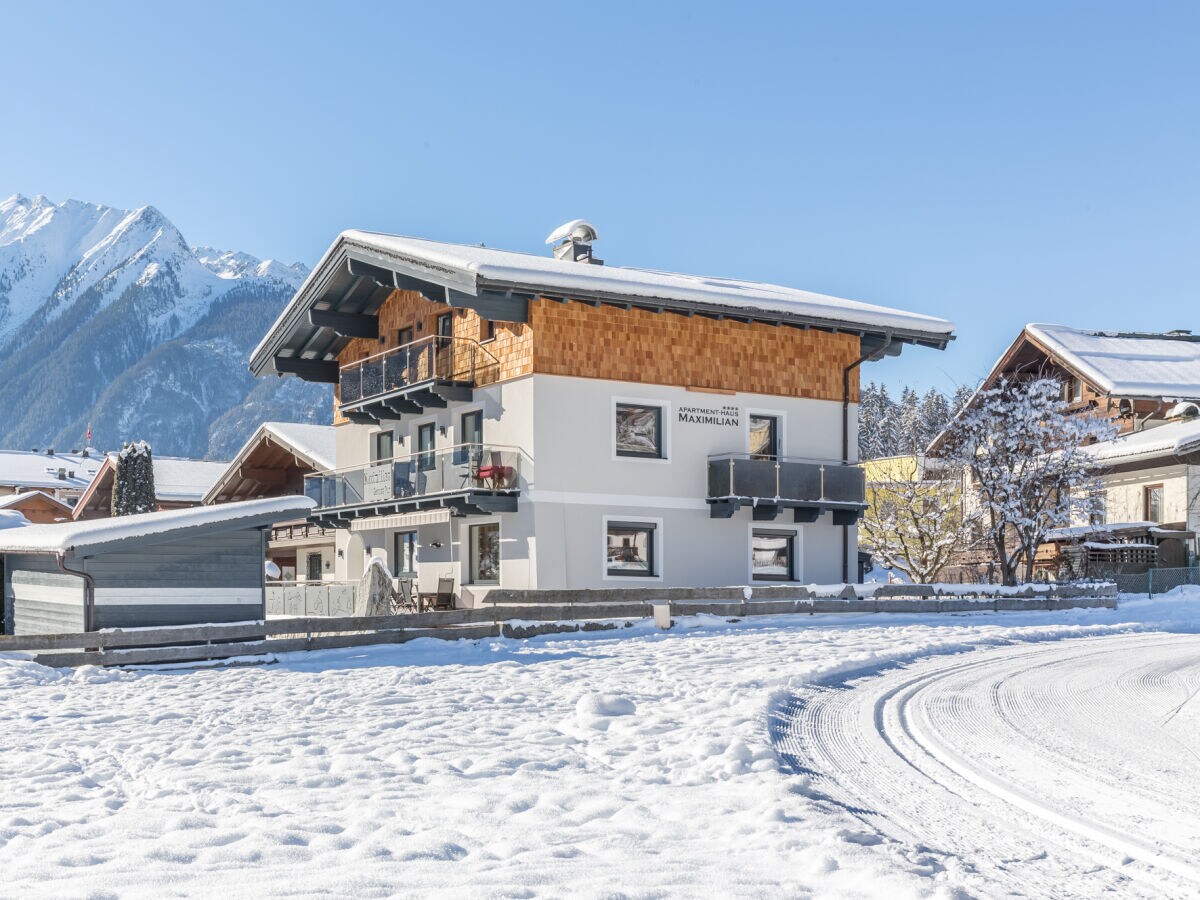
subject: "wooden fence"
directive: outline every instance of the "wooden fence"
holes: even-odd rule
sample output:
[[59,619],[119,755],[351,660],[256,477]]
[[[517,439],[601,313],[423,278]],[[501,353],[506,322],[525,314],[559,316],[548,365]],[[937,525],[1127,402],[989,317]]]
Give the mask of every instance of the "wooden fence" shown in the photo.
[[42,664],[53,666],[164,664],[193,662],[299,651],[401,643],[424,637],[453,640],[503,636],[519,638],[549,633],[618,629],[654,615],[656,605],[662,618],[706,614],[732,619],[753,616],[789,614],[950,613],[1116,607],[1116,592],[1107,588],[1084,594],[1017,596],[922,596],[903,598],[802,597],[795,599],[743,601],[685,601],[505,605],[378,617],[291,617],[241,623],[113,630],[70,634],[0,636],[0,652],[27,652]]

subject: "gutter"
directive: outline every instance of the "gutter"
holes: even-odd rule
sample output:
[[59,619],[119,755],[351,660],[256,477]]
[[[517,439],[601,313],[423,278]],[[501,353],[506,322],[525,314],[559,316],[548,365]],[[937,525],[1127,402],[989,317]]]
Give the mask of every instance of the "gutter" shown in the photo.
[[95,585],[93,577],[85,571],[69,569],[65,563],[65,551],[60,551],[54,554],[59,569],[64,573],[82,578],[85,584],[84,632],[93,631],[95,596]]
[[[881,346],[868,353],[863,354],[843,369],[842,435],[842,462],[850,463],[849,432],[850,376],[852,371],[860,367],[863,363],[877,359],[883,356],[894,341],[894,334],[890,331],[885,334],[885,341]],[[849,526],[842,525],[842,583],[849,583]]]

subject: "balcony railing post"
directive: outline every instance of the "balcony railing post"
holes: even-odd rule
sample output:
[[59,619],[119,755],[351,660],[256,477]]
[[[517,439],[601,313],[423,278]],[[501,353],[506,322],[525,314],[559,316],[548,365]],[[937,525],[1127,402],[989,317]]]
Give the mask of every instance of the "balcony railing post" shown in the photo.
[[820,498],[823,502],[826,498],[825,485],[825,464],[820,464]]
[[729,486],[729,491],[730,495],[736,495],[734,480],[734,460],[731,455],[728,460],[729,466],[729,476],[728,480]]
[[778,456],[776,456],[774,464],[775,480],[775,498],[779,498],[781,495],[780,470],[780,462]]

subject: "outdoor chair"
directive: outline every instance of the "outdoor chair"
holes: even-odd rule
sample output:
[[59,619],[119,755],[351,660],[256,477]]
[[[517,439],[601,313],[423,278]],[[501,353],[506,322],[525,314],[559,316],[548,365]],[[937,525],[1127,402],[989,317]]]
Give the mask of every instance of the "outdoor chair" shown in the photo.
[[413,592],[413,588],[414,584],[413,579],[399,579],[398,584],[398,590],[393,599],[393,612],[398,614],[401,613],[413,613],[418,611]]
[[419,594],[420,605],[423,610],[451,610],[455,608],[454,584],[454,577],[443,577],[438,579],[438,587],[435,593],[423,593]]

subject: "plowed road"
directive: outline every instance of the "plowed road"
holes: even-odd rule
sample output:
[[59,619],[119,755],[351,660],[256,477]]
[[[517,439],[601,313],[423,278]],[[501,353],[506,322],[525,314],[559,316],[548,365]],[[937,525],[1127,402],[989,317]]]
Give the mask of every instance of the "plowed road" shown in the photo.
[[796,770],[810,775],[812,792],[848,809],[884,835],[928,850],[981,895],[1096,896],[1111,890],[1123,896],[1200,896],[1200,636],[1158,633],[1076,639],[935,657],[843,684],[804,688],[787,702],[776,731],[777,748]]

